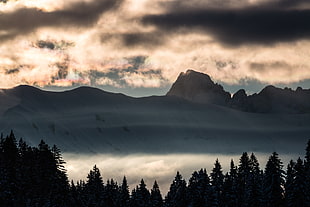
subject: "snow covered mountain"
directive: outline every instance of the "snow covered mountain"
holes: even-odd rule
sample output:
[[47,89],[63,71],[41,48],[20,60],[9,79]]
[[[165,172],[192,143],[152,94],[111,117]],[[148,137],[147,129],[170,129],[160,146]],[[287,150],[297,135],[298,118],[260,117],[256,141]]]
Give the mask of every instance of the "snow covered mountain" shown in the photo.
[[[122,94],[109,93],[95,88],[83,87],[63,92],[48,92],[29,86],[19,86],[12,89],[4,89],[0,91],[0,131],[6,134],[13,128],[18,138],[22,137],[33,145],[37,145],[42,138],[49,144],[57,144],[64,152],[107,153],[125,154],[132,153],[239,153],[244,151],[269,152],[273,151],[299,153],[310,137],[310,113],[286,113],[281,109],[281,113],[251,113],[233,109],[238,107],[251,106],[248,102],[252,103],[261,98],[268,101],[274,106],[285,104],[287,94],[298,94],[298,102],[303,103],[305,96],[307,100],[308,91],[300,89],[296,91],[268,87],[258,94],[247,97],[244,91],[240,91],[226,102],[227,93],[218,85],[214,84],[208,76],[202,76],[200,85],[205,80],[210,84],[202,89],[202,94],[214,94],[210,100],[220,104],[198,103],[186,100],[179,88],[179,83],[174,83],[174,89],[169,91],[169,96],[136,98],[129,97]],[[185,91],[196,85],[189,86],[183,85]],[[181,97],[174,96],[179,91]],[[190,89],[186,96],[191,97]]]

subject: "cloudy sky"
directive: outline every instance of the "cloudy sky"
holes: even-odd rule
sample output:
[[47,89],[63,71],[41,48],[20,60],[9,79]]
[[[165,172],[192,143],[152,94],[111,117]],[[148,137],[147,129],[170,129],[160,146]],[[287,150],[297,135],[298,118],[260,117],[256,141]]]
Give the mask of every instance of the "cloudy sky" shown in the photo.
[[310,0],[304,0],[109,0],[0,0],[0,88],[9,88],[21,84],[33,85],[48,89],[61,90],[82,85],[96,86],[109,91],[120,92],[135,96],[142,96],[156,94],[165,94],[180,72],[191,69],[207,73],[217,82],[222,83],[227,91],[234,92],[242,86],[250,93],[259,91],[265,85],[270,84],[295,88],[299,85],[305,88],[310,88]]

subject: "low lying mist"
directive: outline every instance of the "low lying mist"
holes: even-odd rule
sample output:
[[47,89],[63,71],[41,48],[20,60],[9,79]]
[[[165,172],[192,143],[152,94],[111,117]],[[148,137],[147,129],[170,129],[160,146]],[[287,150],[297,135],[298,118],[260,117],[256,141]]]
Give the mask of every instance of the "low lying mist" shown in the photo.
[[[151,189],[155,180],[157,180],[162,193],[164,196],[166,194],[177,171],[181,173],[184,178],[188,181],[193,171],[203,168],[207,169],[209,175],[217,158],[218,158],[222,166],[224,174],[228,171],[230,166],[230,161],[232,158],[237,166],[241,155],[235,155],[213,154],[155,154],[157,155],[147,154],[117,155],[111,154],[81,155],[79,154],[65,153],[63,156],[67,163],[66,168],[68,172],[69,179],[75,181],[82,180],[86,180],[87,175],[94,165],[96,164],[100,171],[105,184],[107,180],[112,178],[121,184],[124,174],[127,178],[128,182],[131,191],[138,184],[143,177],[148,189]],[[299,156],[304,157],[303,154],[281,154],[279,155],[284,165],[284,170],[290,159],[296,160]],[[259,161],[261,169],[264,169],[268,158],[272,154],[262,153],[255,153],[255,154]]]

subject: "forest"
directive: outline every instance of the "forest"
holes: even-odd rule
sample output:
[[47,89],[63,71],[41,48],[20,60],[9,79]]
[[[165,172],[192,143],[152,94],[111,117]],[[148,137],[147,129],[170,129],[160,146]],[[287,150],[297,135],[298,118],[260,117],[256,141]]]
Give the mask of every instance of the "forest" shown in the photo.
[[194,172],[187,182],[178,171],[166,196],[161,194],[158,184],[155,180],[151,190],[147,189],[146,185],[142,179],[139,185],[131,191],[128,186],[126,177],[124,177],[122,183],[118,184],[115,180],[111,179],[104,182],[99,169],[95,166],[90,171],[85,181],[70,182],[67,175],[60,149],[55,145],[51,147],[42,140],[37,147],[30,146],[22,139],[17,141],[12,131],[7,137],[1,135],[0,146],[0,206],[7,207],[296,207],[310,207],[310,139],[307,144],[304,158],[299,158],[295,161],[291,160],[285,168],[277,153],[273,152],[269,158],[264,169],[261,168],[254,153],[243,152],[237,165],[232,159],[229,172],[224,173],[219,160],[215,160],[214,167],[209,174],[204,168]]

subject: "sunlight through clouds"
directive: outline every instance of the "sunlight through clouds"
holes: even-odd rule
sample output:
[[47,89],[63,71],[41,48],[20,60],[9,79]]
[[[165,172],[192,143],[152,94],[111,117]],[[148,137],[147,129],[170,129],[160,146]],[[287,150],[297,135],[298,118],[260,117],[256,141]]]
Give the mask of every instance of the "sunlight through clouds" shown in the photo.
[[[181,0],[169,1],[160,0],[156,1],[146,0],[141,1],[133,0],[113,0],[87,1],[74,0],[66,1],[60,0],[54,1],[20,0],[1,3],[0,32],[0,38],[2,42],[0,49],[0,84],[2,88],[12,87],[20,84],[28,84],[43,87],[61,86],[72,87],[82,85],[89,85],[105,89],[106,85],[116,88],[166,88],[174,82],[179,73],[189,68],[209,74],[215,81],[231,85],[241,84],[244,80],[257,81],[263,84],[285,84],[289,87],[293,84],[310,80],[310,53],[308,49],[310,45],[309,38],[303,34],[310,34],[310,29],[301,21],[295,31],[286,32],[285,27],[279,27],[278,31],[260,24],[266,13],[277,22],[282,22],[281,13],[286,12],[293,17],[305,19],[297,15],[308,15],[309,10],[307,1],[301,0],[294,3],[284,0],[273,1],[269,0],[252,1],[248,0],[238,1],[232,0],[219,2],[212,0],[207,1],[195,0],[190,2]],[[121,72],[131,67],[125,63],[129,57],[145,56],[151,61],[147,64],[140,66],[139,70],[129,70],[125,73]],[[225,15],[228,11],[233,12],[238,9],[236,27],[229,26],[229,19]],[[256,28],[246,31],[242,29],[242,25],[255,25],[249,21],[257,21],[258,33],[254,33]],[[63,71],[75,73],[78,77],[57,77]],[[106,76],[115,70],[119,70],[122,76]],[[62,68],[58,66],[64,63],[64,56],[68,59],[67,68]],[[47,43],[40,48],[36,47],[38,42]],[[36,76],[37,80],[27,77],[27,73]],[[205,18],[209,21],[193,21],[198,18]],[[97,77],[91,71],[97,71],[101,75]],[[277,13],[269,13],[267,8],[272,9]],[[294,16],[294,10],[303,11]],[[143,68],[148,73],[139,71]],[[246,17],[252,12],[254,16]],[[15,73],[6,73],[15,70]],[[8,79],[13,81],[3,82]]]

